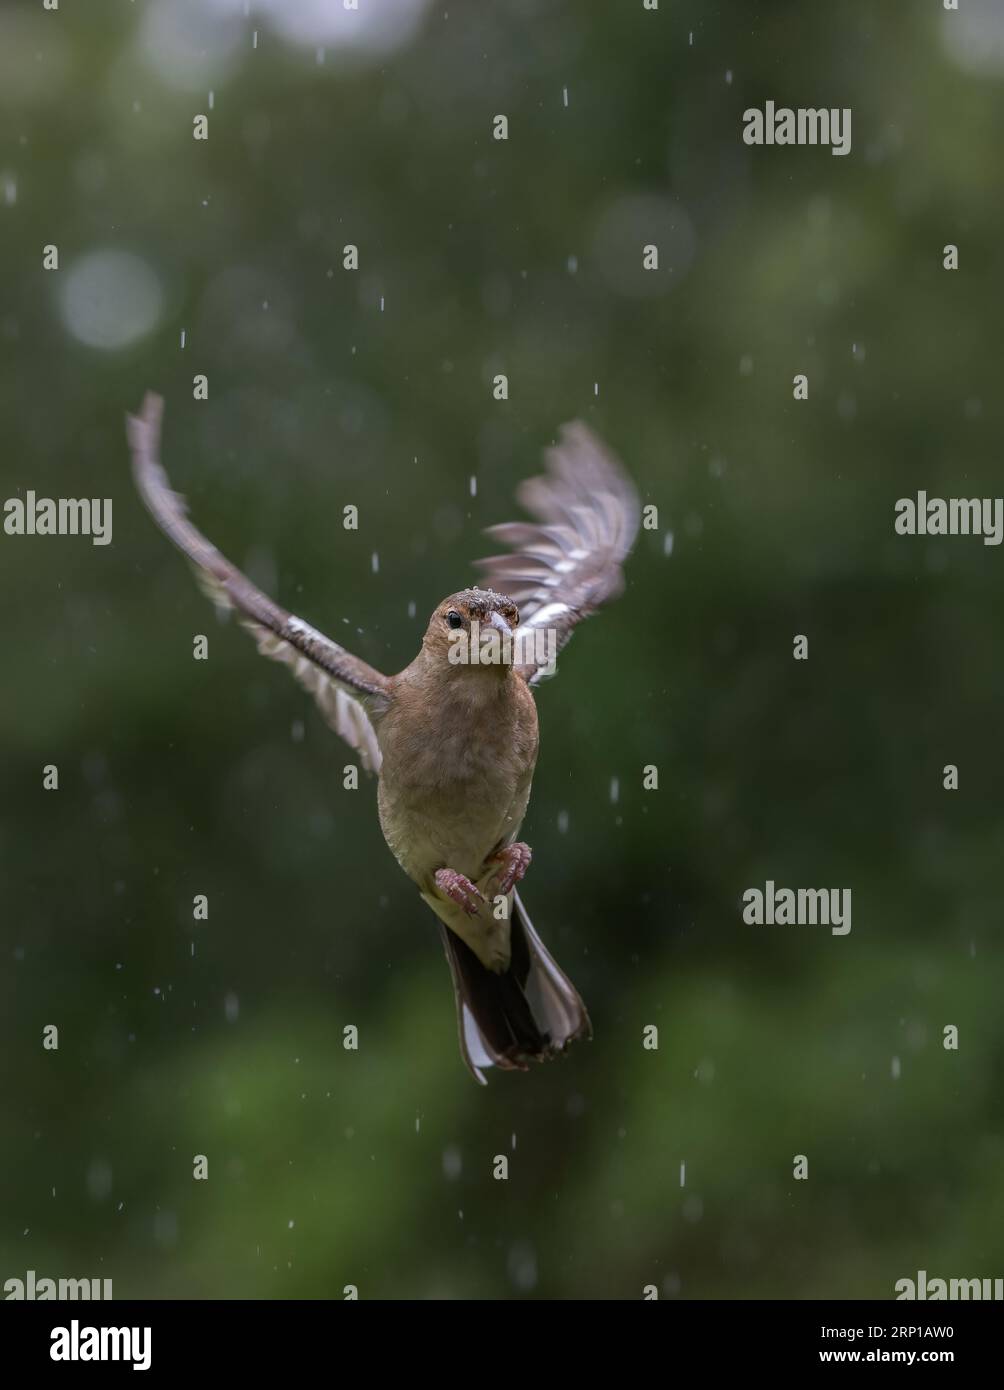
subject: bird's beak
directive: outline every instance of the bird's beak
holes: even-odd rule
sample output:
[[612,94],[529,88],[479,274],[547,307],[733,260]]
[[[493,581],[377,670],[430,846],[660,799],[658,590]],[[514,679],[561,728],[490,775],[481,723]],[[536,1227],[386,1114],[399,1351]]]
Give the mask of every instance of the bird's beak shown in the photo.
[[490,616],[490,625],[506,636],[512,636],[512,630],[510,626],[503,616],[498,611],[493,611]]

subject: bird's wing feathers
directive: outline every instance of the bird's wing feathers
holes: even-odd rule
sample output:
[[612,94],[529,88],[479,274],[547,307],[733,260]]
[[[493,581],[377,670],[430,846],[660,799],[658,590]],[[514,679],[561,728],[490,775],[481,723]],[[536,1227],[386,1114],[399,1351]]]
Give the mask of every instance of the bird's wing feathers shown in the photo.
[[162,530],[189,559],[200,586],[221,610],[236,609],[242,625],[255,637],[260,652],[288,666],[298,681],[313,694],[325,720],[359,755],[366,770],[379,771],[380,751],[368,712],[378,712],[386,706],[389,687],[388,678],[273,602],[221,554],[189,520],[184,499],[172,490],[159,458],[162,398],[148,392],[139,415],[127,417],[127,433],[132,455],[133,476],[143,501]]
[[[559,444],[546,451],[547,474],[524,482],[516,493],[520,503],[537,521],[507,523],[489,528],[487,533],[512,548],[512,554],[495,556],[478,562],[489,587],[505,592],[521,609],[521,621],[517,636],[523,636],[528,656],[533,646],[534,630],[553,629],[555,637],[554,653],[565,645],[577,623],[623,591],[622,563],[634,543],[641,518],[636,490],[617,460],[586,425],[579,421],[562,426]],[[516,667],[532,685],[549,669],[547,657]],[[547,650],[545,643],[538,644],[541,654]]]

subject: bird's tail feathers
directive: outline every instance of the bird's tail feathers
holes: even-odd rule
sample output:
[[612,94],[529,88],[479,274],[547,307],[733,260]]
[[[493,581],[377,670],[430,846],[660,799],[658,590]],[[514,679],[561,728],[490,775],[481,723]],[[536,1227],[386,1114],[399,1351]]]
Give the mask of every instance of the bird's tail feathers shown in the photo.
[[474,952],[440,920],[440,929],[453,980],[457,1006],[460,1049],[470,1072],[480,1084],[486,1084],[482,1068],[494,1065],[504,1070],[527,1070],[531,1061],[542,1061],[561,1054],[572,1041],[593,1035],[590,1020],[582,999],[537,935],[519,896],[514,891],[511,927],[511,962],[506,972],[492,973],[478,959]]

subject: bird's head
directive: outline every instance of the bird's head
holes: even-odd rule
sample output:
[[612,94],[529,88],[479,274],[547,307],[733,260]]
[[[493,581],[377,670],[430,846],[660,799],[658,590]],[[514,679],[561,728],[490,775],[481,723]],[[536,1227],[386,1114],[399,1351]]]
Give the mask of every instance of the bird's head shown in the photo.
[[513,663],[515,649],[514,636],[519,623],[518,608],[508,596],[489,589],[470,588],[451,595],[442,601],[433,613],[423,641],[423,648],[429,657],[459,671],[470,669],[504,675]]

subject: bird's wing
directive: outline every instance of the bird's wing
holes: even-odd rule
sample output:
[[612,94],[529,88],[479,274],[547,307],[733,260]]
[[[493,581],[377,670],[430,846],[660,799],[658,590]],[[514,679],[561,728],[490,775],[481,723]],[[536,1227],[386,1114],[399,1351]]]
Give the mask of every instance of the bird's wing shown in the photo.
[[237,609],[240,623],[253,635],[262,654],[285,664],[313,695],[326,721],[358,753],[366,770],[379,771],[380,750],[369,714],[383,711],[388,701],[389,679],[295,616],[290,615],[264,594],[215,547],[189,520],[184,498],[174,492],[159,459],[163,399],[148,392],[138,416],[127,416],[127,435],[132,454],[133,477],[141,497],[160,528],[191,562],[199,585],[221,610]]
[[[519,647],[517,669],[531,685],[554,670],[552,658],[569,639],[576,624],[622,592],[624,582],[621,567],[634,542],[639,527],[640,507],[636,490],[616,458],[584,423],[577,421],[562,426],[559,444],[545,451],[547,473],[522,483],[516,497],[536,521],[507,523],[489,528],[486,533],[510,546],[513,552],[477,562],[490,587],[510,596],[520,609]],[[553,630],[553,648],[543,638]]]

